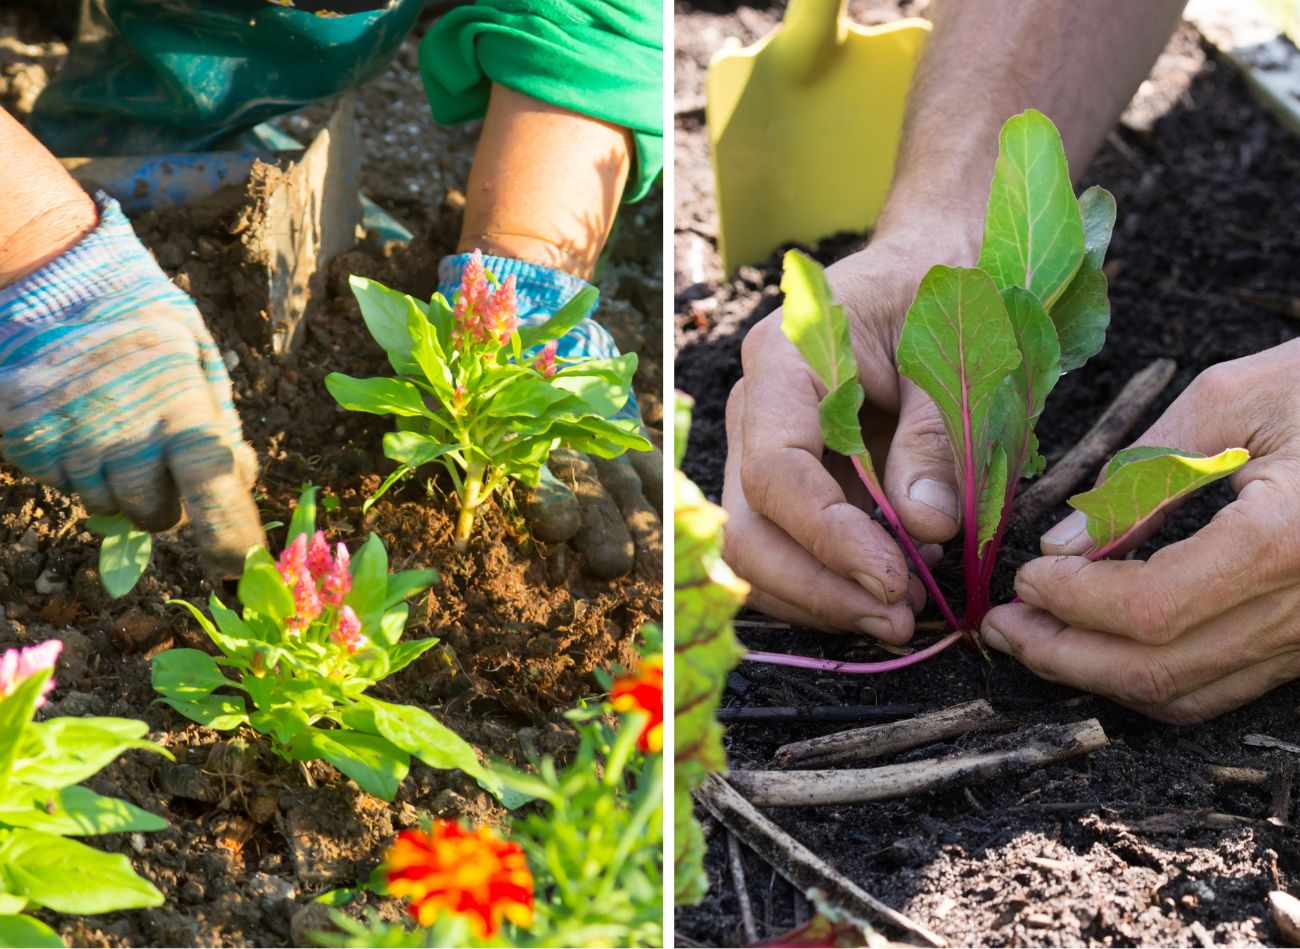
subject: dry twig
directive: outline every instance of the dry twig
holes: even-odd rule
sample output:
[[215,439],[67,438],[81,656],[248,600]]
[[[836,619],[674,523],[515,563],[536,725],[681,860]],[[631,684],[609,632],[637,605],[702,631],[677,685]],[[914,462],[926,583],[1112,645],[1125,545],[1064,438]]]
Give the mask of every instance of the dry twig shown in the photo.
[[805,806],[872,802],[960,786],[1038,767],[1097,750],[1109,742],[1096,718],[1051,729],[1047,734],[1030,737],[1016,747],[1001,751],[971,753],[866,769],[799,771],[733,771],[729,778],[731,786],[758,807]]
[[773,707],[747,707],[718,709],[717,716],[721,723],[745,723],[783,721],[822,722],[851,722],[869,720],[890,720],[912,716],[921,710],[922,705],[910,704],[906,705],[883,705],[865,706],[861,705],[797,707],[793,706]]
[[784,745],[777,749],[773,759],[774,766],[784,768],[812,768],[846,764],[885,756],[994,726],[1005,721],[983,699],[927,713],[902,721],[859,728]]
[[735,834],[727,831],[728,849],[728,860],[741,917],[742,925],[747,944],[755,944],[759,938],[758,932],[748,891],[740,841]]
[[706,809],[796,888],[806,892],[815,888],[824,893],[830,904],[859,919],[877,919],[888,923],[910,934],[930,946],[941,947],[947,945],[940,936],[881,902],[835,871],[805,846],[786,833],[754,808],[723,779],[711,774],[695,792],[695,796]]

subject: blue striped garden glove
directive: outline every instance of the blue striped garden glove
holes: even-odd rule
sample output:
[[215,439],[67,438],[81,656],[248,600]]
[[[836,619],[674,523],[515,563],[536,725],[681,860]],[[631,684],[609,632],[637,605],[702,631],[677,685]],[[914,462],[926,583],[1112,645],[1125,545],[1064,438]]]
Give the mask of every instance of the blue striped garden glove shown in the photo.
[[193,302],[171,283],[136,236],[116,202],[102,193],[94,197],[101,213],[98,226],[78,244],[36,272],[0,290],[0,443],[4,458],[35,479],[66,492],[75,492],[90,511],[103,514],[122,512],[142,529],[165,530],[179,522],[183,501],[200,546],[214,567],[237,576],[246,551],[264,539],[250,489],[256,474],[256,456],[243,439],[224,363]]
[[[516,281],[519,320],[522,326],[535,326],[544,323],[588,284],[581,279],[555,269],[510,258],[484,255],[483,265],[499,282],[514,274]],[[611,334],[588,315],[585,320],[558,340],[556,355],[560,358],[613,358],[620,354]],[[460,286],[464,269],[471,254],[458,254],[442,258],[439,269],[439,291],[450,302]],[[627,403],[615,414],[614,418],[640,419],[635,393],[630,391]]]

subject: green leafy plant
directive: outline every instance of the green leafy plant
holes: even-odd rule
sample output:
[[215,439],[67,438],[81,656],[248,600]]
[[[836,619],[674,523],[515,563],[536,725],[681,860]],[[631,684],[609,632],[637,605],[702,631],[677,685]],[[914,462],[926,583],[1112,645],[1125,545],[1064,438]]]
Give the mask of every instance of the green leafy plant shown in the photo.
[[101,582],[106,592],[113,598],[120,598],[132,590],[149,565],[152,552],[152,538],[150,534],[135,527],[124,514],[100,515],[89,518],[86,523],[86,529],[103,536],[99,554],[99,567]]
[[691,422],[691,401],[680,392],[676,399],[674,434],[676,455],[674,518],[675,713],[674,847],[676,903],[693,903],[703,898],[709,883],[702,864],[706,846],[701,828],[694,816],[691,793],[709,773],[724,772],[727,765],[722,743],[723,729],[715,717],[728,672],[742,655],[732,628],[732,619],[747,594],[748,586],[733,574],[722,558],[722,530],[726,516],[724,510],[708,502],[698,487],[679,470]]
[[[997,555],[1019,485],[1045,468],[1034,430],[1052,388],[1064,373],[1079,368],[1102,347],[1110,310],[1102,265],[1115,219],[1115,199],[1103,189],[1094,186],[1075,199],[1059,134],[1048,118],[1031,109],[1009,119],[1002,129],[977,268],[931,267],[905,317],[896,355],[900,374],[916,382],[936,403],[952,446],[960,493],[966,604],[962,618],[953,611],[886,498],[862,438],[857,415],[864,398],[842,308],[835,304],[821,268],[799,252],[787,253],[782,287],[786,294],[783,329],[829,390],[820,407],[823,439],[829,449],[849,457],[953,632],[932,647],[888,663],[834,664],[839,671],[881,672],[920,661],[977,629],[990,606],[990,588]],[[1069,500],[1087,513],[1093,559],[1110,554],[1150,518],[1191,490],[1232,473],[1249,459],[1244,449],[1231,449],[1209,459],[1175,449],[1142,446],[1116,455],[1098,488]],[[752,652],[748,658],[820,668],[820,661]]]
[[638,357],[631,353],[608,359],[556,359],[557,340],[578,325],[595,302],[597,290],[587,287],[543,325],[519,327],[513,277],[494,289],[476,251],[452,305],[438,293],[427,304],[367,279],[352,277],[351,285],[370,333],[385,350],[397,378],[358,379],[334,372],[325,379],[329,392],[344,409],[397,417],[397,430],[384,436],[384,454],[399,465],[367,502],[371,505],[400,478],[436,460],[449,472],[461,506],[454,537],[460,550],[467,544],[478,508],[509,479],[534,487],[552,448],[562,446],[606,458],[651,447],[634,419],[614,418],[628,400]]
[[[653,946],[663,945],[663,766],[661,750],[663,713],[662,655],[647,655],[638,670],[613,681],[612,702],[578,708],[568,714],[581,738],[572,760],[561,769],[551,756],[534,759],[532,772],[502,766],[496,773],[503,784],[538,802],[514,818],[506,841],[485,826],[471,830],[445,820],[417,830],[404,831],[388,853],[377,890],[405,899],[420,928],[413,930],[380,922],[373,912],[365,923],[333,914],[344,933],[339,945],[428,947],[469,946],[554,947]],[[617,729],[608,721],[610,710],[623,712]]]
[[162,747],[142,739],[148,728],[142,721],[94,717],[57,717],[37,724],[32,718],[53,686],[53,669],[63,643],[49,640],[37,646],[11,650],[0,656],[0,947],[23,946],[34,947],[63,946],[62,940],[47,925],[23,913],[27,907],[40,907],[61,913],[92,914],[162,905],[164,896],[150,883],[138,875],[124,855],[104,853],[70,838],[109,833],[156,831],[167,827],[166,821],[123,800],[100,795],[80,785],[127,750],[139,747],[171,757]]
[[435,638],[402,641],[409,612],[406,598],[428,587],[438,576],[431,568],[389,574],[386,548],[374,533],[353,557],[341,542],[331,551],[322,531],[316,531],[315,487],[305,487],[289,526],[285,550],[277,561],[260,545],[249,552],[238,588],[242,614],[227,608],[214,593],[209,599],[210,618],[188,601],[171,601],[188,609],[221,653],[216,657],[195,649],[169,649],[153,659],[152,683],[164,702],[195,722],[224,731],[245,725],[270,738],[273,750],[286,761],[326,760],[368,792],[391,801],[414,756],[435,768],[458,768],[496,793],[497,787],[468,743],[419,707],[384,702],[364,693],[373,685],[410,664],[438,642]]

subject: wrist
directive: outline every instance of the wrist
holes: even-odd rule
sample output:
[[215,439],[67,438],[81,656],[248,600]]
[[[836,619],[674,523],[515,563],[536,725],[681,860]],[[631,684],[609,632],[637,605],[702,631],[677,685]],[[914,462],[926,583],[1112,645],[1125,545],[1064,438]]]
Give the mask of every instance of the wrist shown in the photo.
[[73,248],[95,229],[99,222],[99,211],[91,197],[78,189],[75,195],[69,195],[41,209],[13,231],[0,237],[0,287],[5,287],[32,274]]

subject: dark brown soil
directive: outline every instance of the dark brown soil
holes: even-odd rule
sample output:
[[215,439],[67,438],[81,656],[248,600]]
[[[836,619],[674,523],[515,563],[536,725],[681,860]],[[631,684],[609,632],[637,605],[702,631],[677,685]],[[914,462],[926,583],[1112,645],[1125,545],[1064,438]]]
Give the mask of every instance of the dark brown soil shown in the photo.
[[[602,691],[594,672],[634,661],[638,629],[662,618],[662,576],[642,566],[616,582],[592,579],[575,549],[531,540],[513,497],[487,506],[466,554],[454,552],[448,487],[435,477],[432,496],[418,477],[395,488],[363,518],[360,505],[393,467],[380,451],[386,420],[340,410],[322,384],[329,371],[364,376],[390,373],[382,352],[368,336],[346,280],[359,273],[427,299],[435,289],[437,262],[459,230],[452,171],[467,171],[474,138],[460,130],[438,130],[445,157],[425,168],[427,190],[396,208],[421,236],[409,245],[362,245],[334,260],[297,352],[277,361],[261,345],[255,274],[236,233],[248,205],[238,190],[191,208],[145,214],[136,229],[177,283],[194,297],[231,369],[245,434],[263,465],[256,495],[265,521],[287,522],[303,482],[320,484],[341,503],[320,519],[325,530],[355,548],[372,530],[384,537],[394,569],[433,565],[442,575],[437,586],[413,602],[411,638],[437,636],[442,644],[376,691],[386,699],[421,704],[490,757],[524,763],[523,751],[565,752],[573,734],[562,715],[580,698]],[[273,757],[253,733],[222,734],[194,725],[153,700],[148,659],[171,644],[203,648],[201,636],[169,597],[204,603],[214,588],[186,529],[155,538],[153,563],[131,595],[111,602],[97,583],[97,540],[83,529],[86,512],[76,503],[0,465],[0,649],[60,636],[67,645],[48,715],[111,715],[144,719],[177,764],[134,751],[90,782],[98,791],[119,795],[169,820],[165,832],[95,839],[95,846],[123,851],[168,900],[158,909],[87,918],[46,916],[73,945],[298,945],[324,922],[312,896],[365,881],[397,831],[434,815],[501,822],[505,811],[466,777],[414,764],[393,805],[372,798],[322,762],[309,766],[311,778]],[[619,342],[643,356],[635,386],[658,422],[662,349],[657,317],[662,297],[661,202],[657,196],[629,210],[599,280]],[[415,108],[414,36],[392,70],[361,94],[360,114]],[[28,18],[6,12],[0,19],[0,51],[17,49],[26,64],[52,45],[25,47],[8,31],[31,28]],[[368,182],[388,182],[385,148],[398,149],[364,128]],[[420,175],[420,158],[403,151],[394,158],[404,175]],[[392,134],[410,137],[414,129],[395,123]],[[282,528],[269,534],[273,548],[283,540]]]
[[[990,665],[969,650],[953,649],[925,664],[888,676],[854,678],[743,664],[729,680],[725,706],[915,703],[934,709],[983,696],[1017,723],[1100,718],[1113,744],[1096,754],[1025,775],[885,804],[769,811],[777,823],[870,892],[959,945],[1261,945],[1277,939],[1268,918],[1267,891],[1300,886],[1300,840],[1295,803],[1276,820],[1269,788],[1214,783],[1206,767],[1215,763],[1281,771],[1286,754],[1243,745],[1243,735],[1259,732],[1295,741],[1300,734],[1300,681],[1202,727],[1172,727],[1037,679],[1012,660],[997,655]],[[1244,305],[1231,294],[1241,289],[1300,297],[1300,246],[1293,215],[1300,202],[1300,144],[1252,99],[1239,77],[1206,57],[1189,29],[1175,35],[1152,78],[1082,182],[1103,184],[1117,196],[1121,219],[1111,249],[1113,320],[1106,347],[1087,367],[1061,380],[1039,429],[1050,464],[1078,440],[1132,374],[1160,355],[1178,360],[1176,381],[1140,425],[1145,427],[1197,373],[1211,364],[1258,351],[1295,337],[1300,323]],[[676,263],[677,385],[697,399],[685,470],[717,500],[725,451],[723,401],[739,374],[739,345],[747,328],[779,303],[779,258],[723,283],[710,242],[714,233],[702,117],[693,108],[707,56],[730,34],[748,42],[771,27],[778,10],[678,3],[678,191],[690,206],[679,220]],[[712,888],[704,903],[677,912],[678,944],[737,945],[742,937],[723,833],[713,828],[707,862]],[[884,657],[863,639],[746,627],[738,631],[749,646],[840,658]],[[727,745],[732,768],[766,768],[779,744],[844,726],[731,725]],[[794,924],[796,895],[751,853],[747,881],[763,937],[787,930]],[[1005,600],[1014,568],[1037,553],[1036,539],[1060,513],[1009,535],[995,594]],[[1224,488],[1207,492],[1182,509],[1157,539],[1162,543],[1190,534],[1228,497]],[[990,746],[994,739],[976,736],[912,753],[921,757]],[[862,242],[846,236],[814,249],[825,263]],[[1209,812],[1236,815],[1232,826],[1215,826]],[[883,17],[888,3],[865,3],[863,13]]]

